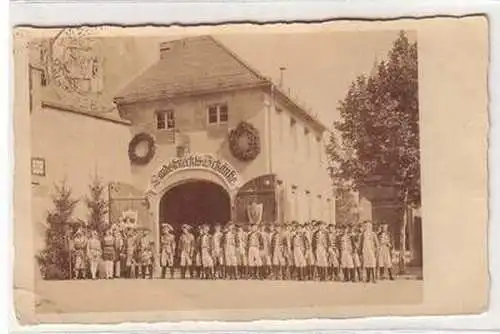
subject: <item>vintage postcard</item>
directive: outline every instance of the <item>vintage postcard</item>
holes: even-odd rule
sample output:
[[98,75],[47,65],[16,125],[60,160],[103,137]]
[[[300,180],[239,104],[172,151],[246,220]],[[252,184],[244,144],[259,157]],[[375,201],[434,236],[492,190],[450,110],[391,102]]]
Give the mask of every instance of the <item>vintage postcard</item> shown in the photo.
[[483,312],[487,307],[489,283],[487,262],[487,118],[488,25],[485,16],[470,17],[259,25],[245,24],[187,27],[102,27],[16,28],[14,32],[15,98],[15,301],[21,323],[60,322],[94,323],[136,321],[231,320],[322,318],[386,315],[430,315]]

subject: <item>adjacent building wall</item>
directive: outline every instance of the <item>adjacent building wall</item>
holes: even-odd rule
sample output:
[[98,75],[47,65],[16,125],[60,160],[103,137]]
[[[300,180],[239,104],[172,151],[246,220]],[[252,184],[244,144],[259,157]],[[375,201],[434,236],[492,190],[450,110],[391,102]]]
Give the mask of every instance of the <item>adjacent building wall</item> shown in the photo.
[[88,211],[84,199],[89,193],[89,186],[97,174],[104,184],[114,181],[131,182],[130,165],[127,154],[128,144],[130,140],[129,126],[122,123],[91,117],[60,108],[56,109],[39,105],[31,114],[31,127],[32,157],[45,159],[46,169],[46,176],[32,176],[32,213],[37,232],[36,248],[43,247],[43,233],[48,210],[53,208],[52,200],[50,195],[54,193],[54,184],[59,183],[64,180],[73,192],[73,197],[80,200],[75,209],[74,218],[86,220],[88,216]]
[[335,210],[332,184],[327,171],[325,148],[323,134],[314,130],[312,126],[277,101],[271,104],[269,111],[270,136],[271,150],[270,155],[272,172],[277,174],[278,178],[283,181],[282,187],[285,194],[283,220],[297,220],[301,222],[313,219],[321,219],[331,223],[335,223]]

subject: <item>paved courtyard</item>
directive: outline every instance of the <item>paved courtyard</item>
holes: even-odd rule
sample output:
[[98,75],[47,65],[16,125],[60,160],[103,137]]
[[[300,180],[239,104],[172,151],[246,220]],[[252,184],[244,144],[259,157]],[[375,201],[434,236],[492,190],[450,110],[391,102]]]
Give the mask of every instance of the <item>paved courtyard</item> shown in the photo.
[[168,310],[170,311],[223,309],[266,308],[308,307],[392,304],[414,304],[420,302],[423,294],[423,281],[399,279],[395,281],[381,281],[376,284],[304,281],[231,281],[219,280],[215,281],[195,280],[146,280],[140,279],[136,280],[114,279],[116,280],[46,281],[37,282],[36,289],[39,296],[37,312],[46,313],[115,312]]

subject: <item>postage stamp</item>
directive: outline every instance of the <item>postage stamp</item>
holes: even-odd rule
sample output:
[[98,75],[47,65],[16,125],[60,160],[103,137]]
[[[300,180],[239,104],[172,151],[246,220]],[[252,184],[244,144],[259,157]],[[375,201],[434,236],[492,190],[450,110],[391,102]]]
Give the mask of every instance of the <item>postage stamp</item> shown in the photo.
[[484,16],[471,17],[260,25],[242,24],[187,27],[104,27],[16,28],[14,35],[16,172],[15,177],[15,299],[20,322],[109,322],[159,320],[235,320],[476,313],[488,307],[487,241],[487,101],[488,27]]

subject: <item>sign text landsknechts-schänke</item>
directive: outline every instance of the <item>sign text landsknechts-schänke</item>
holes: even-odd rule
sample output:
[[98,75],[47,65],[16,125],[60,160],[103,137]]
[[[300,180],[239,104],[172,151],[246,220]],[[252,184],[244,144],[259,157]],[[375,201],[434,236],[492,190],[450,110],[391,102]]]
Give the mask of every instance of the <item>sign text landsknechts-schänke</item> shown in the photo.
[[162,181],[164,179],[176,172],[181,170],[192,169],[203,169],[212,171],[222,177],[230,188],[238,188],[241,184],[241,179],[239,174],[230,163],[224,160],[220,159],[208,154],[200,155],[195,154],[180,158],[174,158],[161,166],[156,173],[153,174],[151,181],[152,188],[158,186]]

